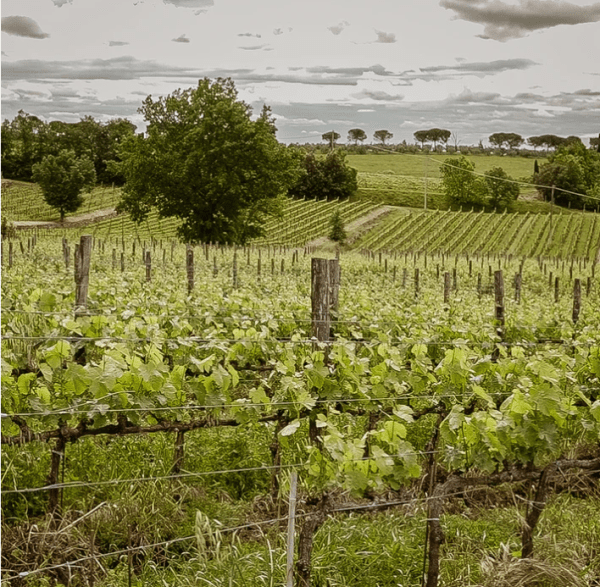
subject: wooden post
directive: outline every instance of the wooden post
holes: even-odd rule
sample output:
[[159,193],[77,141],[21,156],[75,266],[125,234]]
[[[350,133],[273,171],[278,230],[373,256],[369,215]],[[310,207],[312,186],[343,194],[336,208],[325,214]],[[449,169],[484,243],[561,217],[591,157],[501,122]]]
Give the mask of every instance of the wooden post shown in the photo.
[[558,276],[555,278],[554,291],[554,301],[557,302],[559,301],[560,293],[559,281],[559,277]]
[[187,287],[188,295],[193,291],[194,287],[194,251],[192,246],[188,244],[186,247],[186,265]]
[[113,248],[112,251],[112,270],[114,271],[116,268],[117,263],[116,254],[116,249]]
[[[496,330],[497,335],[503,340],[504,338],[505,314],[504,299],[504,287],[502,270],[497,270],[494,274],[495,296],[495,308]],[[496,347],[492,356],[493,360],[497,361],[499,357],[499,351]]]
[[578,277],[574,281],[573,302],[572,321],[576,324],[579,318],[581,307],[581,281]]
[[181,470],[183,464],[184,456],[184,430],[177,430],[176,435],[175,443],[173,464],[172,469],[172,473],[179,474]]
[[407,270],[405,266],[403,269],[402,284],[402,288],[405,288],[406,284],[407,274]]
[[213,257],[213,277],[216,277],[218,274],[218,269],[216,253]]
[[297,488],[297,474],[294,470],[291,474],[289,502],[288,507],[288,519],[287,542],[286,571],[286,587],[293,587],[294,553],[295,521],[296,500]]
[[481,273],[478,273],[477,278],[477,290],[479,298],[481,298],[482,288],[482,278]]
[[125,253],[123,252],[121,252],[120,257],[120,266],[121,272],[124,272],[125,268]]
[[414,279],[415,297],[417,297],[419,293],[419,282],[420,272],[418,267],[416,267],[414,273]]
[[13,245],[12,241],[9,241],[9,245],[8,262],[8,266],[10,269],[13,265]]
[[[50,472],[47,480],[47,484],[53,486],[57,485],[59,481],[59,474],[61,462],[64,457],[65,443],[66,445],[64,438],[58,437],[51,453],[50,466]],[[54,521],[56,521],[60,516],[60,489],[57,487],[53,487],[48,490],[48,507]]]
[[312,336],[316,338],[319,342],[325,342],[329,340],[330,326],[330,318],[329,314],[330,304],[330,296],[329,261],[326,259],[313,258],[311,261],[311,295],[312,317]]
[[150,282],[151,280],[151,254],[150,250],[147,250],[145,254],[145,258],[146,278],[146,282]]
[[589,296],[591,292],[591,289],[592,281],[590,276],[587,277],[586,288],[586,296]]
[[449,303],[450,297],[450,273],[445,271],[444,276],[444,303]]
[[238,287],[238,266],[237,253],[237,249],[234,250],[232,265],[232,285],[234,289]]
[[89,283],[89,272],[91,259],[92,235],[82,235],[80,239],[80,244],[76,246],[74,263],[75,283],[75,307],[84,309],[87,308],[87,298]]
[[457,269],[455,266],[453,269],[452,276],[452,280],[453,290],[456,291],[457,291]]
[[516,273],[514,278],[515,296],[515,301],[520,304],[521,297],[522,273]]
[[341,270],[339,262],[339,258],[329,260],[329,298],[330,320],[337,321],[339,301],[339,292],[341,277]]

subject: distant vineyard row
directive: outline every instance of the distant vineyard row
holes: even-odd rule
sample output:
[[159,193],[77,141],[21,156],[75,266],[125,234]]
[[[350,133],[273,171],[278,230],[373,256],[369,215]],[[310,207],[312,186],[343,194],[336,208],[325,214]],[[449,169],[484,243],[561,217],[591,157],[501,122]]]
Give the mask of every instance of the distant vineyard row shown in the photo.
[[492,254],[499,253],[530,257],[545,256],[550,257],[587,259],[592,261],[600,257],[600,216],[593,214],[497,214],[478,212],[426,211],[416,211],[397,210],[355,244],[359,248],[374,250],[407,251],[423,251],[458,254]]

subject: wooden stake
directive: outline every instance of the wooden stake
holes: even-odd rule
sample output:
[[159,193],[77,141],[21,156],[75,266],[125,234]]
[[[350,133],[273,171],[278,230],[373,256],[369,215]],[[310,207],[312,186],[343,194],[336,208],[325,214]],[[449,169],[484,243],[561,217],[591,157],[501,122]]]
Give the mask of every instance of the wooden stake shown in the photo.
[[290,490],[288,510],[287,550],[286,563],[286,587],[293,587],[294,553],[295,523],[296,500],[297,488],[297,474],[294,470],[291,474],[290,485]]
[[80,243],[75,250],[75,276],[75,303],[76,311],[78,308],[87,309],[87,298],[89,283],[89,272],[91,259],[92,239],[92,235],[83,235],[80,239]]
[[581,309],[581,281],[578,277],[574,281],[573,304],[572,319],[575,325],[578,321]]

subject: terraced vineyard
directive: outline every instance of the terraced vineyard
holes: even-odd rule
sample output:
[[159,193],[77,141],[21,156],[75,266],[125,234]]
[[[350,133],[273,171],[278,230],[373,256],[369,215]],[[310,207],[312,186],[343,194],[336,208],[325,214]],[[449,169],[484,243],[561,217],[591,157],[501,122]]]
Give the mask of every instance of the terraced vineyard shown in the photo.
[[411,251],[423,251],[450,254],[507,254],[525,257],[552,257],[586,259],[592,261],[600,256],[600,215],[591,213],[565,214],[498,214],[478,212],[428,211],[413,211],[405,209],[399,209],[387,217],[375,228],[356,243],[356,247],[375,251],[384,250],[400,252]]

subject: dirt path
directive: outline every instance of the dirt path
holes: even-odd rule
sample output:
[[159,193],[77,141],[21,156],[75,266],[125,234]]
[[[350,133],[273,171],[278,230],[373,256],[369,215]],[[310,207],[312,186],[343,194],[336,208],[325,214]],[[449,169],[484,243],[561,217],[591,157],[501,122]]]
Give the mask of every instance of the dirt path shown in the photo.
[[[350,244],[355,241],[383,216],[388,214],[398,207],[385,205],[377,208],[348,224],[345,228],[347,235],[346,243]],[[306,246],[320,249],[325,251],[329,250],[334,251],[336,246],[328,237],[324,236],[308,242]]]
[[13,227],[17,229],[40,228],[48,229],[51,228],[71,228],[87,226],[89,224],[113,217],[117,215],[115,208],[113,207],[70,217],[66,217],[63,223],[55,221],[12,221]]

